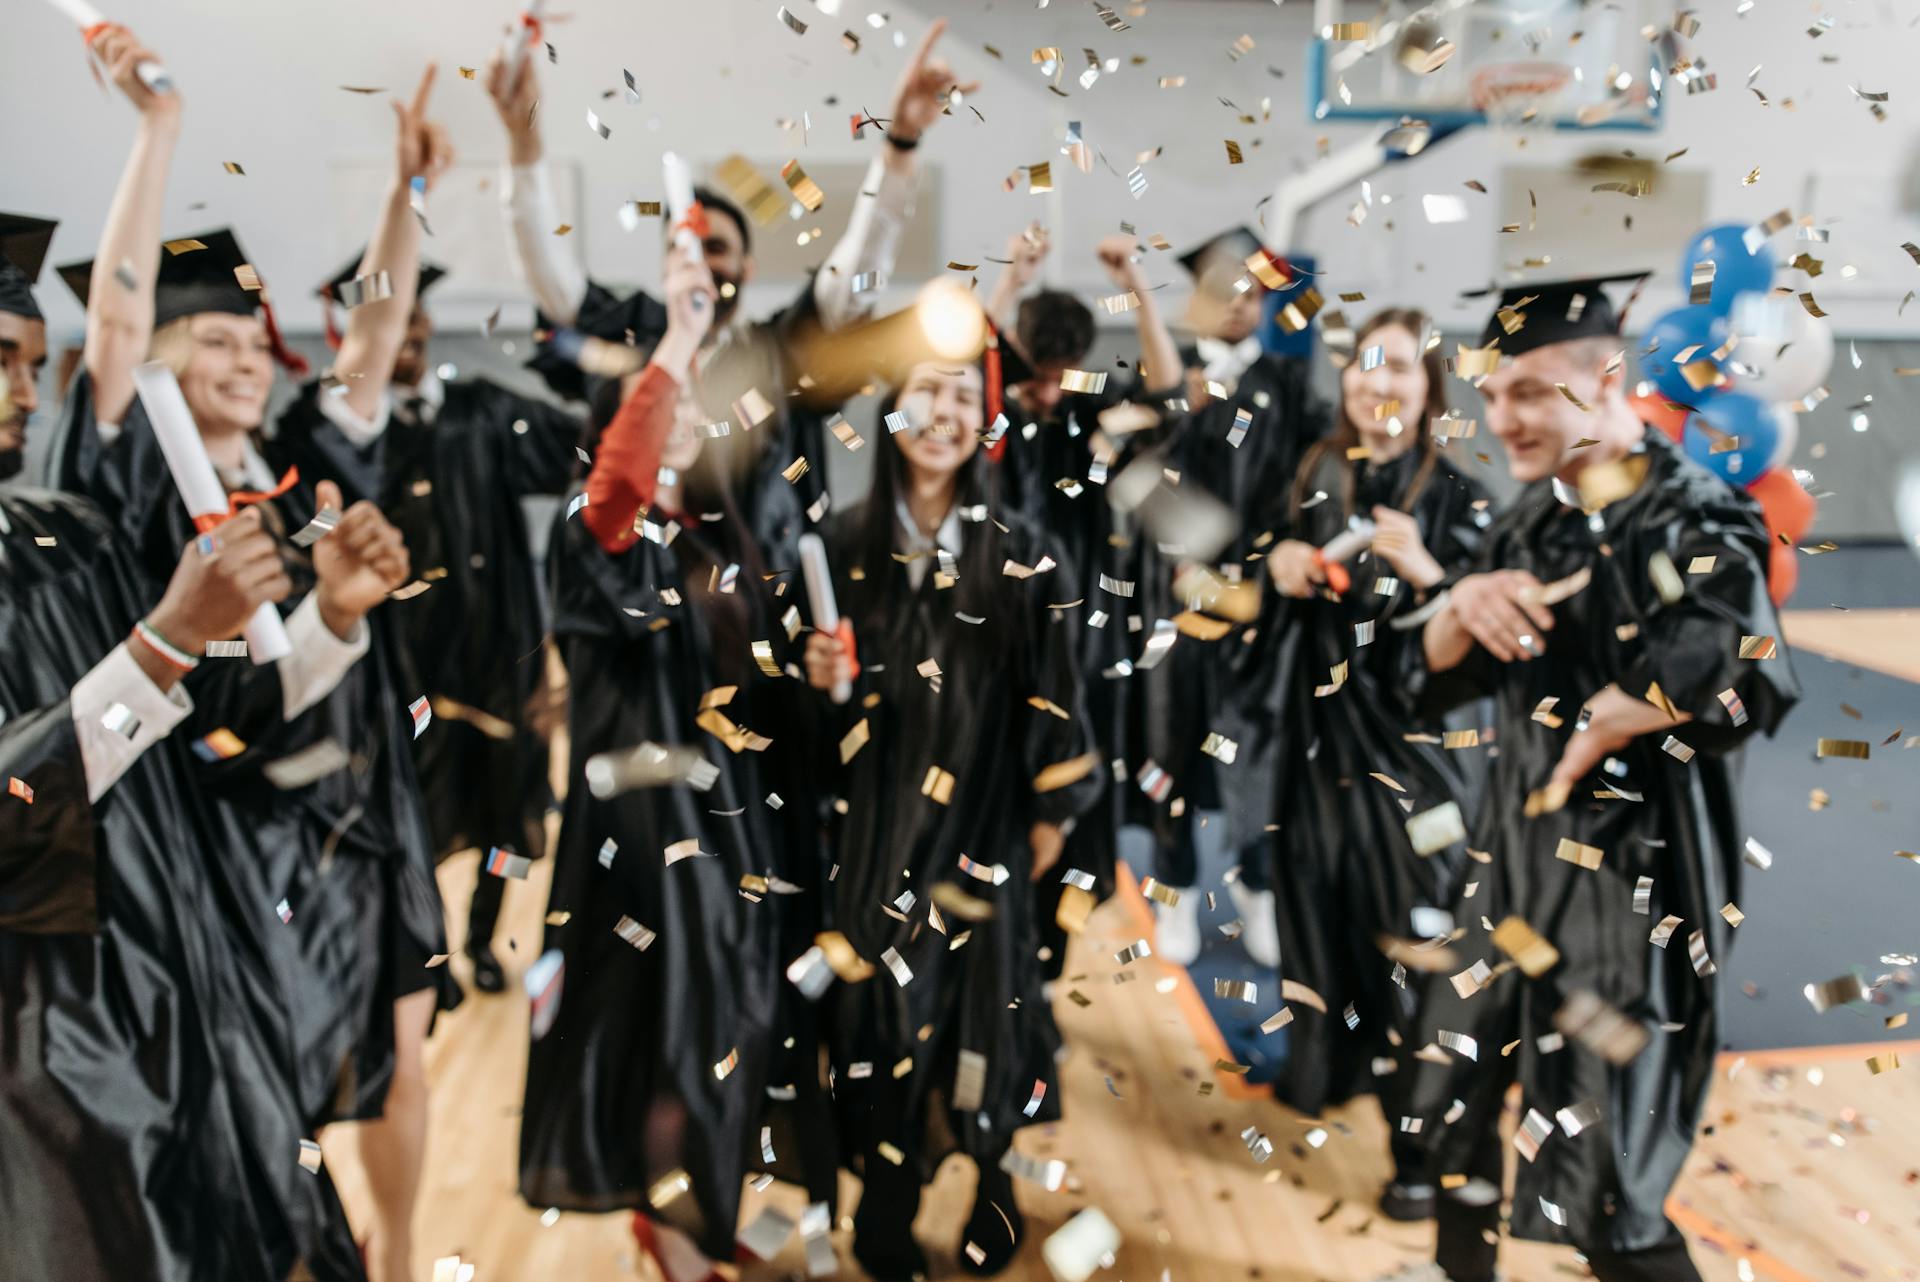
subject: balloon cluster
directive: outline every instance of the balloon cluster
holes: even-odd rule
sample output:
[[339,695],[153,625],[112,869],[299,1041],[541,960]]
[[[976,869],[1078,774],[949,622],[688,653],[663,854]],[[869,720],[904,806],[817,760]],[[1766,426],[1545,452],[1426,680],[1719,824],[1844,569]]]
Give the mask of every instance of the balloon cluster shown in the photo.
[[1810,527],[1815,503],[1786,466],[1798,439],[1798,420],[1793,405],[1821,386],[1832,364],[1835,343],[1828,323],[1809,314],[1791,294],[1773,294],[1774,263],[1766,240],[1735,224],[1704,229],[1691,240],[1681,260],[1679,278],[1684,287],[1711,281],[1708,301],[1673,309],[1652,322],[1643,344],[1643,372],[1654,390],[1633,398],[1640,415],[1680,443],[1692,459],[1759,501],[1773,542],[1769,579],[1775,601],[1784,601],[1798,575],[1791,545]]

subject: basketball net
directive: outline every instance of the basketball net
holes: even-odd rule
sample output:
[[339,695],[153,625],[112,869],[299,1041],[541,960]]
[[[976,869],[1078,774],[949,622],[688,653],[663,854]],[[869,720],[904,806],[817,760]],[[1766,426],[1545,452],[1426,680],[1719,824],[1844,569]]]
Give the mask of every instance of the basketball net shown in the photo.
[[1523,147],[1528,134],[1549,127],[1554,117],[1553,107],[1572,75],[1567,64],[1538,61],[1495,63],[1476,70],[1469,79],[1473,104],[1483,113],[1489,128],[1515,139]]

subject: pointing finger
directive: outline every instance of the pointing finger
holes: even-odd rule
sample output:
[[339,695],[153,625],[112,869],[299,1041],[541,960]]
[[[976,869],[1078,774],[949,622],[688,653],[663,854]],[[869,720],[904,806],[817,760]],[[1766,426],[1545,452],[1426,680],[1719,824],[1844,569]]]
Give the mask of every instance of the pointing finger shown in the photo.
[[410,107],[411,113],[416,117],[424,116],[430,94],[437,72],[437,64],[429,61],[424,70]]

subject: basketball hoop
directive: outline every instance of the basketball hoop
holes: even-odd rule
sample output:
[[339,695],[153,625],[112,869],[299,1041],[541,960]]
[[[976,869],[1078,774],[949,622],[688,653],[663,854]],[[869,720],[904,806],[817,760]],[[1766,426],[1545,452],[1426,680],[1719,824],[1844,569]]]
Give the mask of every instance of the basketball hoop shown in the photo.
[[1471,100],[1490,126],[1511,131],[1551,119],[1550,107],[1572,77],[1572,69],[1568,64],[1539,61],[1521,61],[1489,64],[1474,71],[1470,79]]

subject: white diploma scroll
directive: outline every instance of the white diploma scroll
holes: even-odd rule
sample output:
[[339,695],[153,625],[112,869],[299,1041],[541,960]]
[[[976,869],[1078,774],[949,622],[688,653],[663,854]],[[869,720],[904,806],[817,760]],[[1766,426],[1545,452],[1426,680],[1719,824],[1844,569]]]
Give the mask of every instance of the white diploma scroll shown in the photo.
[[[818,534],[809,532],[799,536],[798,546],[815,629],[829,635],[836,633],[840,622],[830,569],[823,540]],[[852,691],[850,682],[842,681],[835,684],[830,696],[837,705],[850,701]]]
[[[69,16],[84,34],[104,25],[105,21],[101,13],[85,0],[48,0],[53,6]],[[164,66],[148,59],[137,65],[136,74],[155,95],[171,93],[174,87],[170,74]]]

